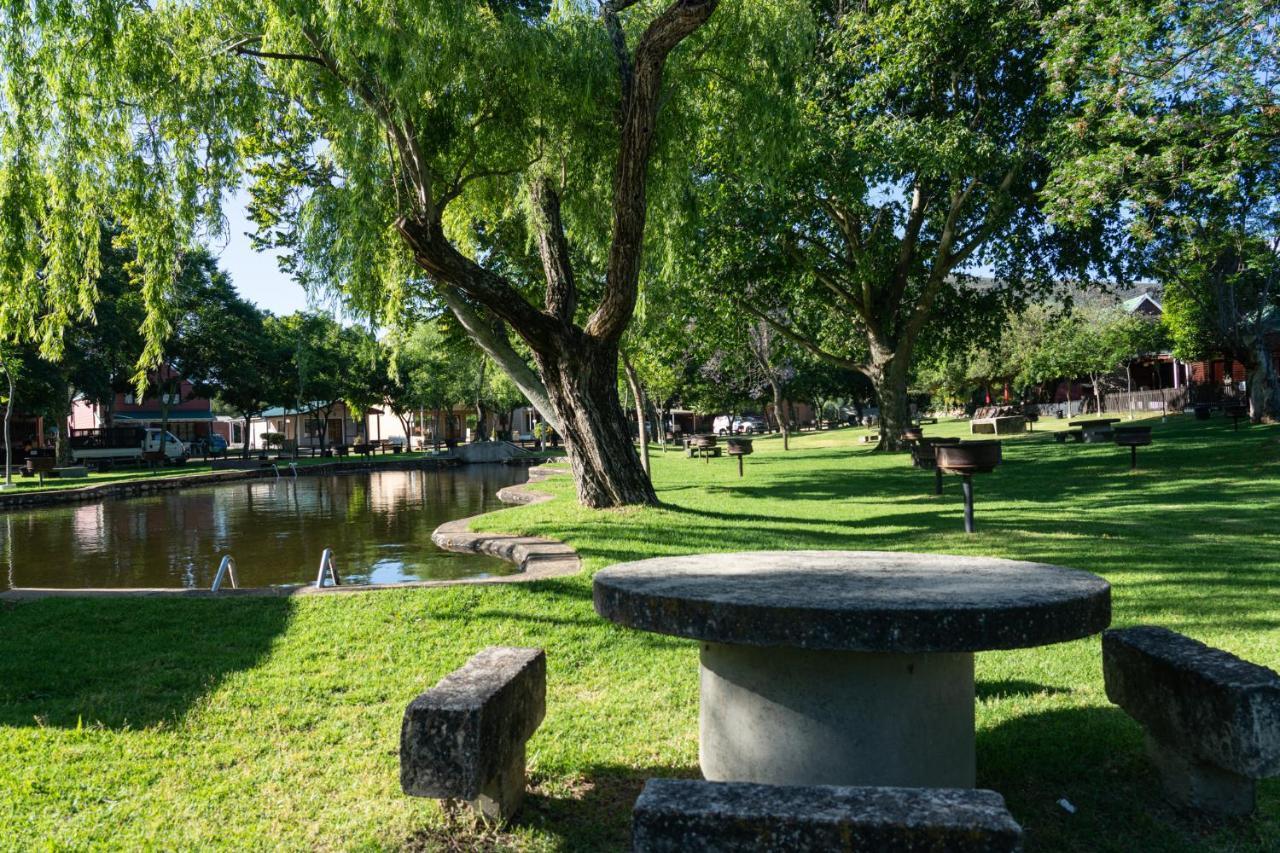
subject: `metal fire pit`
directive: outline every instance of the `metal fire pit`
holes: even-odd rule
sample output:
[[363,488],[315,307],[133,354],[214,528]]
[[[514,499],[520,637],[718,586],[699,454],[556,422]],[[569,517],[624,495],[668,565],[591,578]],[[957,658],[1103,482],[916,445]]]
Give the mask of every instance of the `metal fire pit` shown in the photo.
[[1115,427],[1114,432],[1114,441],[1118,446],[1129,447],[1131,454],[1131,470],[1136,470],[1136,454],[1138,446],[1146,446],[1152,444],[1151,427],[1147,426],[1129,426],[1127,427]]
[[932,437],[923,438],[912,447],[911,451],[914,466],[928,470],[933,470],[935,474],[935,483],[934,494],[941,495],[943,482],[942,471],[937,465],[936,450],[939,446],[960,444],[961,440],[957,438],[947,438]]
[[941,445],[935,447],[938,471],[956,474],[962,477],[965,531],[970,534],[974,532],[974,511],[972,478],[974,474],[991,473],[1002,461],[1002,447],[1000,441],[970,441],[952,445]]
[[1238,424],[1241,419],[1248,417],[1249,409],[1248,404],[1241,402],[1231,402],[1224,404],[1223,410],[1225,415],[1232,418],[1233,424],[1233,429],[1238,431]]
[[737,458],[739,471],[739,476],[743,477],[743,457],[753,453],[753,440],[744,438],[729,438],[726,443],[726,450],[729,455]]
[[709,463],[710,455],[708,451],[716,448],[718,444],[718,440],[716,435],[695,435],[691,440],[691,445],[700,452],[705,462]]

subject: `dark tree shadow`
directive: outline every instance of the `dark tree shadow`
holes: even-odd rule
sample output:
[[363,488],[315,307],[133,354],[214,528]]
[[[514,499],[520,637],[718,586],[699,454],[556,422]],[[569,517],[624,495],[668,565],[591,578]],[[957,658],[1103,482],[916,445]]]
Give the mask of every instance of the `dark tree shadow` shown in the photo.
[[[1066,709],[1024,714],[977,733],[978,787],[994,789],[1004,796],[1011,812],[1025,830],[1025,850],[1127,851],[1268,850],[1266,837],[1275,838],[1277,815],[1266,811],[1266,802],[1275,800],[1273,792],[1262,790],[1257,817],[1221,822],[1177,811],[1165,801],[1160,784],[1144,753],[1140,726],[1116,707]],[[1060,805],[1059,800],[1070,802],[1073,812]]]
[[156,599],[141,603],[131,598],[59,599],[0,605],[0,725],[73,727],[97,725],[113,728],[138,728],[175,720],[231,673],[249,669],[258,663],[285,628],[291,605],[289,599],[236,597],[224,600]]
[[975,694],[977,699],[983,701],[1004,699],[1014,697],[1067,694],[1071,693],[1069,689],[1017,679],[1004,679],[1006,680],[978,682],[975,685]]

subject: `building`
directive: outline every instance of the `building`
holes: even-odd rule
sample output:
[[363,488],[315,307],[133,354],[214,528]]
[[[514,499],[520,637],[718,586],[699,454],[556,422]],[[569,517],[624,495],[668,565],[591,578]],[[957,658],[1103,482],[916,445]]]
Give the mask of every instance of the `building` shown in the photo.
[[387,440],[405,442],[405,429],[396,416],[380,408],[371,408],[361,417],[356,417],[345,402],[339,401],[327,407],[322,403],[309,403],[297,408],[275,407],[250,420],[250,441],[253,448],[265,448],[267,434],[283,434],[285,442],[296,442],[298,447],[321,447]]
[[178,377],[170,368],[164,367],[164,380],[153,381],[153,386],[163,381],[175,390],[138,399],[133,392],[122,392],[115,394],[110,406],[100,406],[81,397],[73,402],[70,425],[73,431],[119,426],[159,427],[166,422],[166,403],[168,431],[184,442],[190,443],[214,434],[219,435],[230,444],[239,444],[243,439],[243,425],[229,417],[215,414],[212,401],[195,393],[193,383]]
[[[286,441],[298,441],[299,447],[316,447],[388,440],[417,448],[437,442],[469,441],[476,421],[474,408],[456,405],[452,410],[422,410],[408,413],[408,437],[405,425],[388,407],[371,407],[361,419],[354,416],[344,402],[339,401],[331,406],[326,416],[322,403],[313,403],[299,408],[274,408],[251,420],[250,435],[253,448],[264,448],[267,433],[283,434]],[[497,428],[500,434],[510,431],[512,439],[531,437],[535,423],[541,419],[532,407],[518,407],[499,417]]]

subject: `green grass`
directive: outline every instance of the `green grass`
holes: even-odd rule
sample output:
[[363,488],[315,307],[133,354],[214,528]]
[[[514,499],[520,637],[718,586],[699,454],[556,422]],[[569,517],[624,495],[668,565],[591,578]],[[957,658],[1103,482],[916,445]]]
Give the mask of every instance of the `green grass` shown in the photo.
[[[697,774],[697,683],[695,643],[622,629],[602,621],[592,611],[589,574],[618,560],[703,551],[772,548],[864,548],[982,554],[1055,562],[1098,572],[1114,584],[1114,624],[1159,623],[1280,669],[1280,427],[1231,428],[1180,417],[1155,423],[1155,445],[1139,450],[1140,472],[1129,473],[1127,452],[1110,445],[1059,445],[1042,432],[1008,441],[1003,467],[976,480],[978,534],[963,535],[958,487],[933,497],[930,474],[912,469],[903,455],[874,455],[848,430],[804,435],[784,455],[776,439],[760,439],[740,481],[733,460],[692,461],[675,452],[653,456],[662,508],[593,512],[576,507],[566,478],[545,484],[560,500],[488,516],[484,527],[553,536],[577,547],[588,568],[582,576],[528,585],[420,590],[286,600],[52,600],[0,608],[0,848],[382,849],[410,844],[427,848],[626,849],[630,806],[646,776]],[[1140,729],[1104,697],[1098,638],[1053,647],[977,655],[978,782],[1004,793],[1033,851],[1280,850],[1280,781],[1262,784],[1257,819],[1221,824],[1199,823],[1166,808],[1142,752]],[[533,792],[520,823],[494,833],[398,791],[397,750],[400,715],[412,696],[489,644],[543,645],[549,656],[548,715],[529,748]],[[1070,815],[1055,804],[1064,796],[1078,808]],[[960,431],[945,423],[927,434]]]

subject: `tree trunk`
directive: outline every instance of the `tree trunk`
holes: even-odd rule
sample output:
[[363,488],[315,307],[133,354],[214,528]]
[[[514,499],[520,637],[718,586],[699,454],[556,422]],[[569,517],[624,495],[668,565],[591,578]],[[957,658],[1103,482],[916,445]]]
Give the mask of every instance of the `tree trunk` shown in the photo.
[[[244,420],[244,426],[242,453],[242,459],[247,460],[250,456],[251,445],[250,438],[250,434],[252,415],[245,415]],[[295,446],[298,442],[298,437],[295,430]]]
[[6,488],[12,487],[12,454],[11,433],[10,429],[11,417],[15,403],[15,383],[7,361],[4,354],[0,351],[0,367],[3,371],[7,380],[8,390],[5,407],[3,429],[4,437],[5,469],[4,478]]
[[657,496],[632,443],[618,397],[617,385],[618,345],[571,333],[561,339],[558,353],[553,356],[537,353],[539,370],[561,425],[558,431],[564,437],[568,460],[574,476],[579,501],[587,507],[601,508],[633,504],[657,504]]
[[647,417],[645,395],[637,374],[627,358],[623,355],[621,360],[626,378],[634,403],[637,420],[637,433],[641,465],[646,475],[651,474],[648,444],[647,425]]
[[886,451],[898,451],[904,449],[903,432],[910,427],[907,374],[908,356],[892,353],[873,343],[871,349],[871,357],[867,374],[875,390],[878,399],[880,412],[880,441],[876,449]]
[[789,450],[789,442],[790,434],[789,425],[784,417],[783,408],[783,399],[781,386],[771,375],[769,382],[772,391],[775,419],[782,435],[784,452]]
[[477,310],[469,304],[451,287],[442,287],[437,289],[442,301],[448,306],[472,339],[505,373],[542,417],[556,429],[560,429],[559,420],[551,404],[545,385],[512,346],[505,334],[500,334],[494,324],[486,321]]
[[66,396],[59,401],[65,401],[62,411],[58,413],[58,431],[55,443],[55,453],[58,465],[63,467],[70,466],[73,461],[69,442],[71,411],[74,400],[75,389],[69,387]]
[[650,398],[649,403],[655,416],[655,421],[658,427],[657,438],[661,450],[665,455],[666,449],[666,445],[665,434],[666,428],[663,410]]
[[1277,375],[1264,339],[1260,339],[1259,348],[1247,375],[1248,381],[1251,420],[1255,423],[1267,422],[1272,423],[1280,421],[1280,379]]

